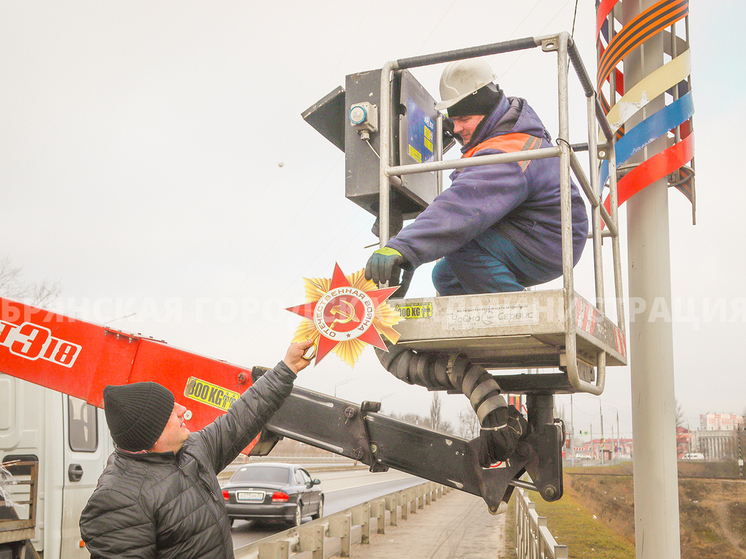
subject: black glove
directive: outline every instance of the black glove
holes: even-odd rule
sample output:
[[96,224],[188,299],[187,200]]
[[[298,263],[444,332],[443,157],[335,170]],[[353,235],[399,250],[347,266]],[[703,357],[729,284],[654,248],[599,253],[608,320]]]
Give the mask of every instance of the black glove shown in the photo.
[[389,247],[384,247],[375,251],[368,260],[365,270],[365,278],[372,281],[377,284],[389,282],[390,285],[398,285],[402,266],[407,262],[402,255],[397,251]]

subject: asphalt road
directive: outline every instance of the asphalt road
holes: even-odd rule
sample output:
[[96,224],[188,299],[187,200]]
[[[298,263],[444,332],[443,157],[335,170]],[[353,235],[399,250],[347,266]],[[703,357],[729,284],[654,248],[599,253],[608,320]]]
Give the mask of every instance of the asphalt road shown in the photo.
[[[351,471],[317,472],[310,471],[312,476],[321,480],[325,498],[325,515],[333,514],[361,503],[384,495],[423,483],[426,480],[393,470],[374,474],[364,470],[353,470]],[[235,520],[232,531],[234,549],[264,538],[287,528],[283,525],[262,523],[255,521]],[[306,517],[303,521],[309,521],[311,517]]]

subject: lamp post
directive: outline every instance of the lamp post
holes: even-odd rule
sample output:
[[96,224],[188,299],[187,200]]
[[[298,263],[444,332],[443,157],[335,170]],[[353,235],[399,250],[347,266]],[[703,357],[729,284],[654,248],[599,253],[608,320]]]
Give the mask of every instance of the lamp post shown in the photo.
[[[385,398],[387,398],[396,394],[396,392],[391,392],[384,395],[380,396],[379,401],[380,399],[381,405]],[[383,412],[383,408],[382,406],[382,410]]]
[[337,395],[337,388],[342,385],[346,384],[355,379],[353,378],[348,378],[348,379],[335,383],[334,390],[334,396],[336,399]]

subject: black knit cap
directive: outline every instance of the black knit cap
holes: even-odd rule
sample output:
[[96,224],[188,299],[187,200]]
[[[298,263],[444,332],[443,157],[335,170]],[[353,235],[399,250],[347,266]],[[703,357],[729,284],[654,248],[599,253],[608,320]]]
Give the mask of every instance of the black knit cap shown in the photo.
[[487,115],[491,113],[502,97],[502,93],[496,84],[488,84],[447,109],[448,117],[459,117],[477,115]]
[[175,398],[171,391],[155,382],[139,382],[131,384],[118,386],[112,385],[106,386],[103,393],[105,414],[112,438],[119,448],[133,452],[151,449],[160,437],[173,411]]

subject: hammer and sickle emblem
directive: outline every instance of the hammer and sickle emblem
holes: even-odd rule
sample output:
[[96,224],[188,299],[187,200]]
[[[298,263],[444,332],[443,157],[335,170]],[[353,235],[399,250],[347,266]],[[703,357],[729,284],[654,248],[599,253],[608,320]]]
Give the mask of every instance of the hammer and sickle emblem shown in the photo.
[[[341,300],[339,305],[334,306],[331,310],[330,313],[336,317],[340,316],[343,318],[335,318],[331,324],[329,328],[333,329],[336,324],[345,324],[351,321],[360,322],[356,315],[355,307],[345,300]],[[341,309],[343,305],[349,310],[347,311]]]

